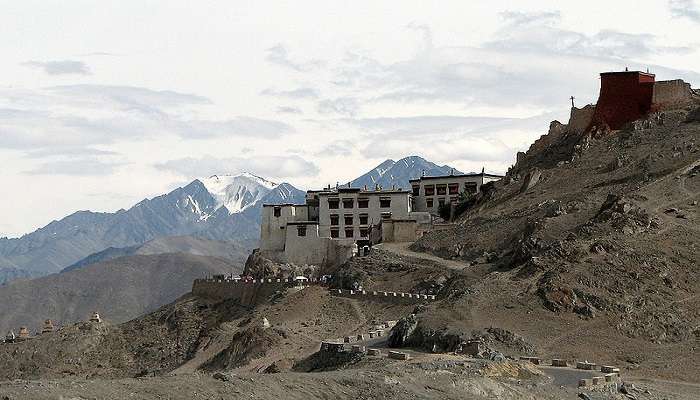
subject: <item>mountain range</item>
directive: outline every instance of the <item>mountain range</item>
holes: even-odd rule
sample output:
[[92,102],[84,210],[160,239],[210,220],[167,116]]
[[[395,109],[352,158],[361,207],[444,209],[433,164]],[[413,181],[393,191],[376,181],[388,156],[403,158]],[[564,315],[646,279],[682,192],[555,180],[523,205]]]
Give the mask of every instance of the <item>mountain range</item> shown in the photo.
[[[128,209],[110,213],[79,211],[19,238],[0,238],[0,284],[19,278],[37,277],[57,272],[72,266],[77,267],[122,256],[138,254],[155,254],[152,252],[142,253],[144,243],[167,237],[189,237],[230,243],[237,253],[246,254],[257,245],[262,204],[287,203],[304,203],[305,193],[288,183],[278,184],[249,173],[236,175],[217,175],[195,180],[166,194],[141,201]],[[407,188],[409,179],[424,175],[448,174],[454,169],[448,166],[439,166],[417,156],[410,156],[397,161],[387,160],[350,183],[354,187],[394,186]],[[180,252],[199,253],[180,247],[171,241],[169,246],[165,246],[163,253]]]
[[234,241],[248,250],[254,247],[259,234],[260,207],[263,203],[296,202],[303,201],[305,193],[286,183],[275,184],[247,173],[234,176],[215,176],[201,180],[197,179],[187,185],[152,199],[145,199],[127,210],[120,210],[114,213],[99,213],[88,211],[80,211],[19,238],[9,239],[0,239],[0,272],[9,271],[4,277],[0,273],[0,282],[19,274],[26,276],[40,276],[59,271],[94,253],[110,248],[121,248],[140,245],[156,238],[172,236],[193,236],[205,239]]

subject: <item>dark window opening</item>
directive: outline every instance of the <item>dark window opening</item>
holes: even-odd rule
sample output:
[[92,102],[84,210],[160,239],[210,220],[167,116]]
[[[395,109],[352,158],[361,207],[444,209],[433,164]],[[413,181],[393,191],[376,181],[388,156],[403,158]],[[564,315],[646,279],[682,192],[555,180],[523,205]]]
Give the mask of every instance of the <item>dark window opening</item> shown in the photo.
[[339,225],[339,215],[335,214],[331,214],[333,215],[330,215],[330,224],[333,225]]
[[339,200],[337,199],[328,199],[329,210],[330,209],[338,209],[339,207]]
[[425,186],[424,190],[425,192],[425,196],[433,196],[435,193],[435,187],[431,185],[432,186]]
[[437,195],[444,195],[447,193],[446,189],[447,189],[446,185],[437,185],[436,187],[437,191]]
[[346,228],[345,231],[345,237],[348,238],[353,238],[354,236],[354,229],[350,228]]
[[337,229],[331,229],[330,234],[332,239],[333,238],[339,238],[339,230]]
[[347,225],[353,225],[353,216],[351,215],[345,215],[344,218],[344,224]]
[[281,207],[274,207],[274,212],[273,210],[274,216],[275,217],[280,217],[281,215]]
[[448,184],[449,195],[457,195],[459,192],[459,185],[458,183]]
[[413,195],[414,196],[419,196],[420,191],[420,187],[418,186],[414,186],[412,187]]
[[380,198],[380,208],[389,208],[391,205],[391,198]]
[[343,208],[350,209],[354,207],[354,200],[352,199],[344,199],[342,200],[343,204]]
[[426,204],[427,208],[432,208],[434,206],[434,202],[432,198],[428,199],[426,199]]
[[465,192],[471,193],[473,194],[477,193],[477,184],[475,183],[467,183],[465,186]]
[[458,198],[459,200],[458,196],[453,196],[450,198],[450,202],[452,203],[456,203],[454,204],[458,203]]
[[445,202],[446,202],[444,198],[439,198],[438,201],[438,203],[440,207],[444,206]]
[[360,224],[363,225],[367,225],[368,223],[368,215],[366,214],[362,214],[359,216]]
[[358,199],[358,208],[368,208],[369,206],[369,199]]
[[308,228],[304,225],[299,225],[298,227],[297,225],[297,230],[298,236],[302,237],[306,236],[306,228]]
[[392,214],[389,212],[384,212],[386,213],[382,213],[381,216],[382,219],[390,219]]
[[361,229],[360,230],[360,235],[363,239],[364,238],[368,237],[368,229],[363,229],[365,228]]

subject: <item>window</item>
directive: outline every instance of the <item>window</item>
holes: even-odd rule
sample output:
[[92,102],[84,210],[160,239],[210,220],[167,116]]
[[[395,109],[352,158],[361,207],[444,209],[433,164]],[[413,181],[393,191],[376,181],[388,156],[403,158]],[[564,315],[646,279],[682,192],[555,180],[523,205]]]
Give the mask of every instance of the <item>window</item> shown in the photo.
[[344,199],[342,200],[343,204],[343,208],[348,209],[352,209],[354,206],[354,200],[352,199]]
[[474,194],[477,193],[477,184],[475,183],[466,183],[465,186],[465,192]]
[[328,199],[329,210],[330,209],[338,209],[339,207],[339,199]]
[[437,193],[437,195],[445,195],[447,192],[446,188],[447,189],[446,185],[442,184],[444,185],[436,185]]
[[345,237],[348,238],[353,238],[354,236],[354,229],[352,228],[346,228],[345,231]]
[[369,206],[369,199],[365,198],[359,198],[358,201],[358,208],[368,208]]
[[444,206],[445,202],[445,199],[443,198],[439,198],[438,201],[439,207],[440,207]]
[[339,238],[339,229],[336,228],[332,228],[330,232],[331,238]]
[[353,215],[345,215],[344,218],[344,224],[347,225],[353,225]]
[[429,208],[433,208],[434,204],[434,202],[432,198],[428,198],[427,200],[426,198],[426,207]]
[[456,203],[454,204],[458,203],[458,198],[459,200],[458,196],[454,196],[450,197],[450,199],[451,204],[452,203]]
[[419,196],[420,192],[420,186],[414,185],[413,187],[412,185],[413,196]]
[[368,223],[368,214],[361,214],[359,215],[360,225],[367,225]]
[[275,217],[280,217],[281,215],[281,207],[274,207],[274,212],[273,210],[274,216]]
[[364,228],[361,228],[360,231],[360,237],[364,238],[368,237],[368,229]]
[[448,190],[450,195],[457,195],[459,192],[459,184],[457,183],[452,183],[448,185]]
[[335,214],[331,214],[330,217],[330,223],[332,226],[336,226],[339,225],[339,215]]
[[435,193],[435,187],[432,185],[428,186],[425,186],[424,190],[425,192],[425,196],[433,196]]
[[387,198],[389,197],[385,198],[380,198],[380,208],[389,208],[391,205],[391,198]]
[[389,212],[383,212],[385,213],[381,213],[381,218],[384,219],[390,219],[392,214]]
[[297,228],[297,232],[299,237],[305,237],[306,235],[306,225],[298,225]]

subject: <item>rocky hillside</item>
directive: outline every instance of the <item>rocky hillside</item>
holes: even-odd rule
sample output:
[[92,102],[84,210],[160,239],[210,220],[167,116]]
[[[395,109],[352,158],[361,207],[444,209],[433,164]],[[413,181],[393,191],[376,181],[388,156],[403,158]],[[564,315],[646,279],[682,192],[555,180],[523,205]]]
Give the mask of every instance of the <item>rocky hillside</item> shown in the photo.
[[[443,290],[455,314],[443,310],[424,316],[433,324],[463,332],[474,326],[489,323],[518,332],[540,344],[543,352],[569,357],[584,348],[612,361],[643,369],[653,369],[657,374],[696,379],[700,365],[693,361],[680,368],[677,362],[665,362],[660,359],[700,360],[697,343],[700,338],[700,208],[700,122],[698,111],[689,108],[652,115],[647,120],[635,122],[622,131],[585,133],[568,130],[566,125],[553,122],[549,134],[538,140],[505,177],[463,206],[468,210],[449,229],[432,232],[413,245],[413,249],[461,260],[489,272],[478,280],[456,276]],[[462,309],[478,310],[466,316],[457,311]]]
[[11,329],[17,331],[20,326],[26,326],[31,330],[40,329],[45,319],[51,319],[61,325],[87,319],[95,311],[99,311],[107,320],[115,323],[127,321],[171,302],[189,291],[193,280],[213,274],[228,273],[239,274],[242,270],[242,264],[233,261],[219,258],[179,253],[174,254],[136,255],[108,260],[66,272],[26,281],[17,281],[0,287],[0,303],[7,305],[0,314],[0,332],[4,333]]

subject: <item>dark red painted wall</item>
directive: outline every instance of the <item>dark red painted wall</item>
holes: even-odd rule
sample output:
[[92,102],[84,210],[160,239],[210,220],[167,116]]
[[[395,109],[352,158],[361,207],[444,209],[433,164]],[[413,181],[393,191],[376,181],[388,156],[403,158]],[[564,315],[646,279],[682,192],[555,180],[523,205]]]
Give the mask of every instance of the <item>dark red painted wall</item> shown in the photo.
[[593,123],[598,124],[606,123],[612,129],[619,129],[627,123],[636,120],[649,113],[652,107],[653,87],[655,79],[654,75],[633,71],[628,72],[601,73],[601,88]]

